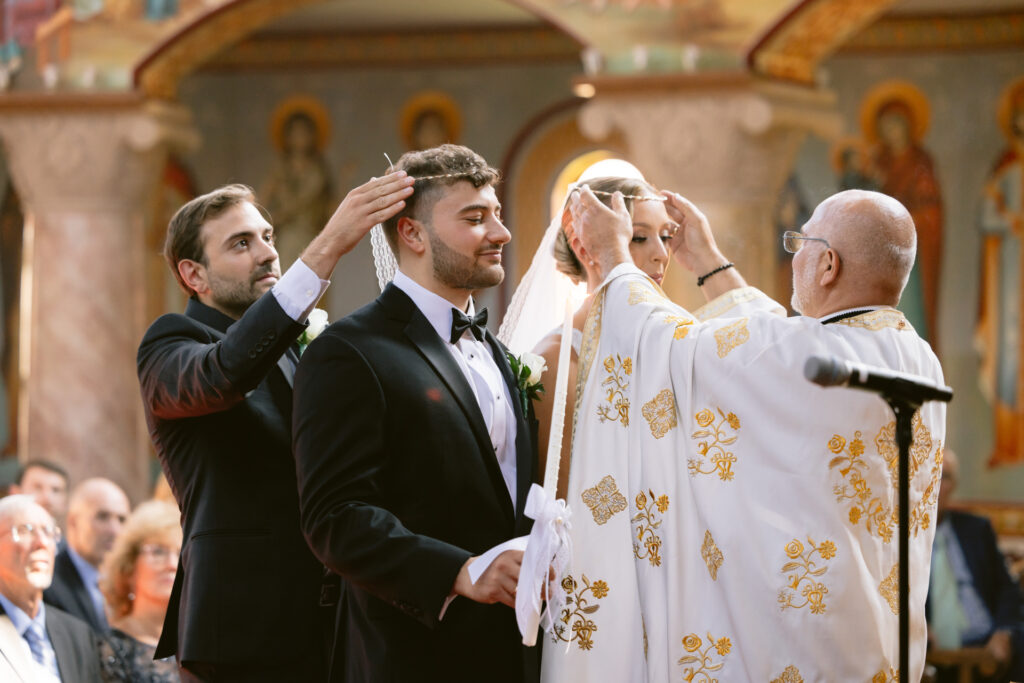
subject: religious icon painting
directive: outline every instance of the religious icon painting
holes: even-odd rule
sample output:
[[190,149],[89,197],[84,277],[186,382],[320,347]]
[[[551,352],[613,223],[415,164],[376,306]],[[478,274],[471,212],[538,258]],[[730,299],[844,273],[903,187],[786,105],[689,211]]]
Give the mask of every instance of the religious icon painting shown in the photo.
[[284,98],[275,108],[270,119],[270,136],[276,151],[276,159],[260,188],[258,198],[272,216],[275,227],[276,243],[283,271],[287,269],[298,257],[302,250],[319,232],[326,223],[334,209],[333,198],[334,174],[324,153],[331,133],[331,122],[326,106],[316,97],[303,93]]
[[979,375],[982,391],[992,406],[994,417],[994,449],[989,462],[990,466],[1024,463],[1024,370],[1021,365],[1022,299],[1021,271],[1024,266],[1023,238],[1024,234],[1024,76],[1006,85],[998,102],[996,117],[1006,141],[989,174],[984,189],[981,220],[982,242],[979,320],[976,330],[976,342],[981,354]]
[[918,233],[917,260],[899,306],[920,336],[929,341],[937,353],[938,321],[938,298],[942,255],[944,220],[941,191],[932,156],[924,146],[924,137],[929,127],[931,107],[926,96],[917,86],[903,80],[890,80],[875,85],[864,97],[860,106],[860,121],[866,152],[862,168],[853,170],[850,179],[858,176],[865,189],[875,189],[896,198],[910,211]]
[[403,105],[400,118],[400,135],[408,150],[423,150],[447,143],[458,143],[462,130],[462,113],[454,99],[444,92],[432,90],[417,93]]

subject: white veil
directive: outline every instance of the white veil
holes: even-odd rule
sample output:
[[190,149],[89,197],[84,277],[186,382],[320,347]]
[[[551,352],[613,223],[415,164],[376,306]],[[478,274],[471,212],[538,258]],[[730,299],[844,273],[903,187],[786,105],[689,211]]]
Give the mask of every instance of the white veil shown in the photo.
[[[561,228],[563,210],[553,216],[529,267],[514,293],[497,335],[499,339],[515,354],[531,351],[548,334],[560,326],[564,318],[566,301],[570,300],[573,311],[578,308],[587,294],[586,283],[574,284],[568,276],[558,271],[553,252],[555,241]],[[643,176],[637,168],[628,162],[618,159],[608,159],[593,164],[584,171],[578,182],[605,176],[625,177],[643,180]],[[567,189],[566,203],[576,183],[572,183]]]

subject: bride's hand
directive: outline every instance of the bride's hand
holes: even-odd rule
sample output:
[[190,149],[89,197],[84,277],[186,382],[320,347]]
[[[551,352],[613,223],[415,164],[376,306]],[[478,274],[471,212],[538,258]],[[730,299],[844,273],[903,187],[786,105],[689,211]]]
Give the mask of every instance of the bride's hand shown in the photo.
[[695,273],[706,272],[726,262],[715,241],[707,218],[694,204],[677,193],[662,191],[663,195],[666,199],[666,209],[670,217],[680,225],[669,244],[675,260],[688,270]]

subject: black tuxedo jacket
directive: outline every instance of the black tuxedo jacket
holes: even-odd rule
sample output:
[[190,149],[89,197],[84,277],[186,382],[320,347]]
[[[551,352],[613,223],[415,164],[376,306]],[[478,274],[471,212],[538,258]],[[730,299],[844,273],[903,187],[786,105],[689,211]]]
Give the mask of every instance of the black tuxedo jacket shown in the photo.
[[[455,598],[440,622],[438,616],[461,567],[469,557],[529,531],[530,520],[522,515],[525,499],[536,471],[531,421],[517,405],[517,489],[515,509],[501,474],[480,410],[469,384],[444,342],[406,294],[391,284],[376,301],[328,328],[307,350],[295,378],[294,434],[303,530],[317,557],[343,577],[331,681],[520,681],[537,679],[536,649],[523,649],[512,608]],[[514,399],[519,395],[503,347],[488,333],[487,340]]]
[[[58,669],[64,683],[99,683],[101,679],[96,635],[86,623],[48,604],[46,607],[45,626],[56,656]],[[6,613],[0,605],[0,616]]]
[[178,654],[178,660],[226,664],[278,664],[294,660],[323,662],[323,636],[318,627],[317,608],[323,567],[312,555],[300,532],[294,460],[291,455],[291,383],[294,365],[286,351],[305,326],[290,319],[268,291],[237,322],[192,299],[183,314],[167,314],[154,322],[144,337],[138,353],[138,372],[149,430],[163,468],[181,510],[184,541],[175,584],[156,657]]
[[56,554],[54,564],[53,580],[50,587],[44,591],[44,601],[85,622],[97,633],[103,633],[107,631],[106,623],[97,614],[90,595],[66,548]]

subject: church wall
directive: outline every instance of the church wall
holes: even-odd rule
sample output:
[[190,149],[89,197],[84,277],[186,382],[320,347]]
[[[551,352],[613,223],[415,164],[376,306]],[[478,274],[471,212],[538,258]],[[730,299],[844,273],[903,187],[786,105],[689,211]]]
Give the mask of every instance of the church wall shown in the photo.
[[[979,225],[985,181],[1008,144],[997,122],[997,107],[1001,93],[1009,84],[1024,75],[1020,51],[970,53],[926,54],[909,56],[839,55],[825,63],[826,78],[838,95],[838,104],[848,135],[862,138],[860,111],[862,100],[877,84],[893,78],[908,81],[924,92],[930,105],[930,126],[923,139],[923,147],[932,157],[944,204],[944,221],[939,293],[939,351],[947,382],[956,392],[949,409],[947,443],[957,452],[963,462],[959,495],[963,499],[1020,501],[1024,485],[1024,464],[991,469],[987,465],[994,443],[992,411],[979,387],[979,357],[974,341],[978,314],[981,243]],[[810,138],[800,153],[795,175],[810,207],[838,189],[837,176],[830,162],[832,143]]]
[[[403,104],[421,90],[440,90],[449,94],[460,107],[464,125],[459,140],[480,152],[495,166],[503,161],[516,134],[534,115],[569,96],[569,80],[577,70],[574,64],[457,68],[380,68],[331,71],[278,71],[199,72],[182,85],[181,100],[193,110],[204,145],[184,160],[202,192],[226,182],[245,182],[259,189],[276,159],[269,126],[273,110],[283,98],[302,92],[322,101],[330,114],[331,134],[325,157],[334,172],[336,200],[351,186],[384,170],[384,151],[395,160],[404,149],[398,121]],[[968,499],[1019,500],[1024,486],[1024,466],[987,468],[994,440],[991,410],[978,385],[979,363],[973,340],[978,308],[980,245],[978,222],[983,184],[1007,143],[996,121],[996,105],[1005,86],[1022,75],[1019,51],[906,55],[840,54],[824,64],[825,77],[836,94],[848,136],[862,138],[860,115],[862,101],[878,83],[892,79],[908,81],[925,94],[930,110],[930,124],[921,144],[933,159],[936,179],[941,188],[944,212],[937,339],[947,381],[957,392],[950,407],[948,443],[963,460],[961,496]],[[328,307],[334,320],[375,297],[377,289],[368,243],[363,243],[335,274]],[[830,160],[833,142],[812,138],[807,141],[797,161],[796,178],[810,207],[839,188]]]
[[[500,167],[517,134],[529,120],[550,106],[571,96],[570,79],[578,69],[575,64],[560,63],[551,65],[491,66],[452,68],[382,68],[309,71],[289,70],[198,73],[181,87],[181,100],[191,108],[204,142],[198,151],[183,160],[195,177],[200,192],[228,182],[243,182],[259,189],[274,164],[275,151],[270,134],[270,118],[279,101],[301,92],[318,98],[328,110],[331,130],[325,156],[334,176],[336,202],[352,187],[386,171],[385,152],[395,162],[405,150],[399,123],[404,103],[426,89],[445,92],[461,109],[462,131],[456,142],[470,146],[495,167]],[[370,301],[379,293],[369,243],[367,239],[336,269],[327,305],[333,321]],[[496,290],[483,300],[493,307]]]

